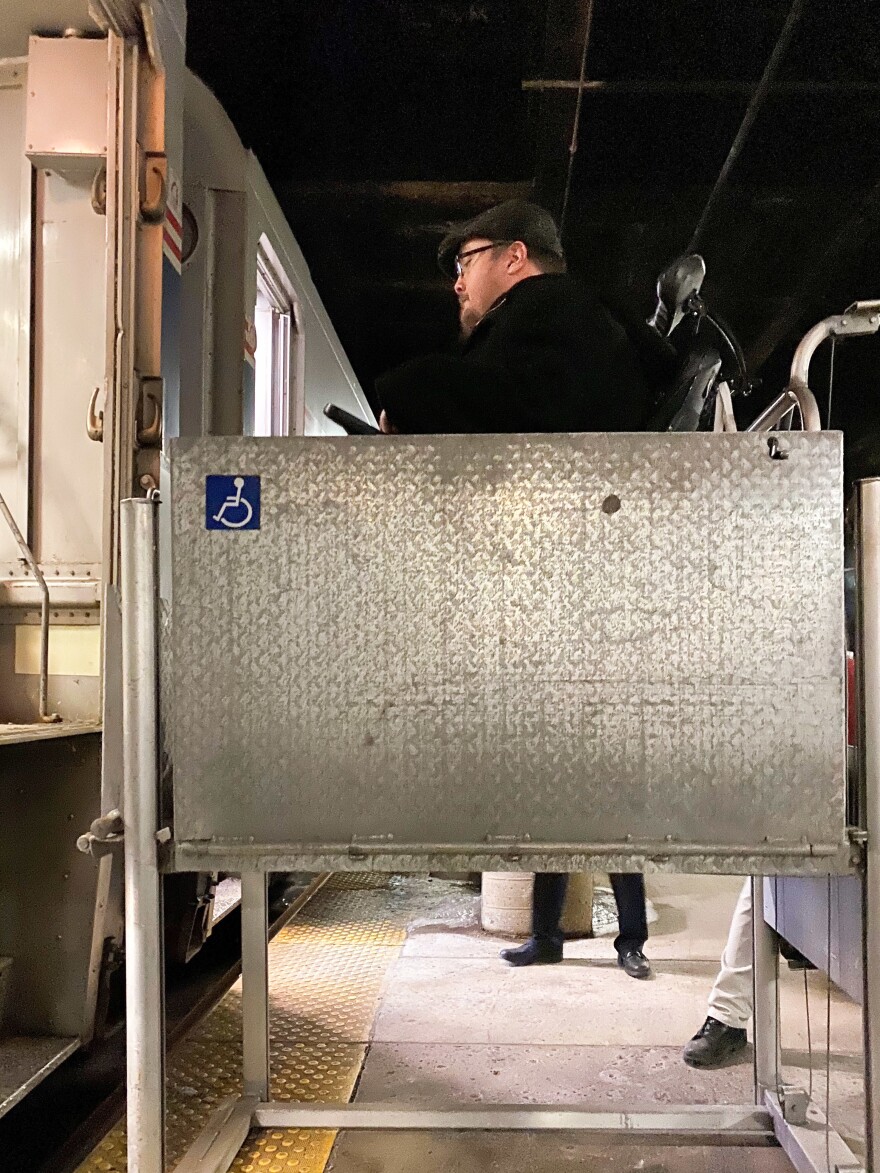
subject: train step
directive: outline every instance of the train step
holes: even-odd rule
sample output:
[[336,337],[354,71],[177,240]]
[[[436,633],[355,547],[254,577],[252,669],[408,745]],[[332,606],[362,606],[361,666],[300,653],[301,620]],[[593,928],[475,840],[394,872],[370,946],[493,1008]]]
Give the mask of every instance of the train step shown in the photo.
[[0,745],[18,744],[99,733],[103,727],[99,721],[62,721],[54,723],[18,723],[0,722]]
[[49,1036],[18,1036],[0,1037],[0,1116],[5,1115],[11,1109],[79,1047],[79,1038]]

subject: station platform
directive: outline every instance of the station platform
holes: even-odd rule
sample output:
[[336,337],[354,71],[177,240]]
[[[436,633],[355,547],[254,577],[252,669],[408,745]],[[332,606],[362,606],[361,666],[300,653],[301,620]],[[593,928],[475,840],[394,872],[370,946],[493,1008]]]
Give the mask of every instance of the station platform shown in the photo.
[[[462,1103],[560,1103],[610,1109],[655,1104],[742,1104],[752,1100],[751,1052],[728,1068],[704,1072],[689,1069],[681,1060],[681,1047],[701,1024],[741,882],[737,877],[646,876],[647,894],[657,915],[646,950],[655,970],[651,981],[633,981],[617,967],[612,942],[616,929],[600,894],[594,916],[595,938],[567,942],[563,964],[511,970],[497,956],[508,942],[479,930],[479,895],[469,885],[429,877],[335,874],[269,947],[273,1097],[304,1102],[392,1102],[429,1108]],[[611,1173],[729,1173],[787,1173],[792,1167],[781,1148],[662,1147],[582,1140],[570,1133],[426,1132],[386,1133],[285,1130],[253,1131],[231,1167],[241,1173],[373,1173],[593,1170]],[[826,1020],[831,1007],[829,1118],[854,1151],[864,1154],[860,1009],[816,972],[791,971],[781,962],[782,1063],[786,1081],[810,1088],[816,1104],[826,1104]],[[220,1101],[241,1091],[241,998],[238,984],[169,1056],[167,1166],[172,1171]],[[124,1173],[126,1165],[123,1124],[103,1138],[77,1173]]]

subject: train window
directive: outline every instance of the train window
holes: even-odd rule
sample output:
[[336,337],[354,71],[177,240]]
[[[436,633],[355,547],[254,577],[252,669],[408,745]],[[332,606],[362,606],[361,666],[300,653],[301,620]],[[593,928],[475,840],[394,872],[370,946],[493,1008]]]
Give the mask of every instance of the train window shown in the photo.
[[254,417],[254,436],[282,436],[290,433],[292,399],[296,398],[295,378],[298,367],[298,334],[295,305],[267,251],[261,244],[257,261],[257,291],[254,321],[256,332]]

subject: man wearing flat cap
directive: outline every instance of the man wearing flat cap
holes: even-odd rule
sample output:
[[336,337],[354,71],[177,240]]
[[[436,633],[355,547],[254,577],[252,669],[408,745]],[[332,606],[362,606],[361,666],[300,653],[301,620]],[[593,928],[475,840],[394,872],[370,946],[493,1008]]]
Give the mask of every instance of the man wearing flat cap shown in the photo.
[[441,270],[453,281],[463,326],[471,331],[456,354],[436,354],[416,358],[378,378],[376,388],[388,428],[408,433],[465,433],[641,430],[648,414],[648,389],[637,357],[622,327],[577,279],[567,274],[563,250],[553,218],[543,207],[512,199],[452,229],[440,245],[438,257]]
[[[544,208],[512,199],[452,229],[439,245],[440,269],[454,282],[463,337],[457,354],[436,354],[414,359],[378,378],[375,388],[382,406],[380,425],[386,432],[421,433],[623,432],[643,430],[649,413],[649,391],[639,360],[623,328],[580,282],[567,274],[563,249],[553,218]],[[567,876],[547,873],[535,876],[532,937],[521,947],[502,951],[502,958],[515,966],[562,961],[563,938],[559,928]],[[615,943],[619,964],[632,978],[650,977],[650,965],[642,951],[647,935],[643,876],[611,875],[621,929]]]

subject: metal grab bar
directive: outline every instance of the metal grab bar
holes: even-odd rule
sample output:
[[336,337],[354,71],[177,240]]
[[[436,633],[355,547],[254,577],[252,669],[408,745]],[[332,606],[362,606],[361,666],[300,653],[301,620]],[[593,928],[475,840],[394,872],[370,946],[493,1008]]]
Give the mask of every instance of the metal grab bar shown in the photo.
[[854,337],[875,334],[880,328],[880,300],[854,302],[843,314],[824,319],[809,330],[798,345],[793,359],[789,384],[780,396],[769,405],[745,430],[749,432],[765,431],[775,427],[795,405],[800,410],[803,431],[821,431],[821,422],[817,402],[808,384],[809,367],[816,350],[828,337]]
[[748,432],[767,431],[776,426],[796,407],[800,413],[803,431],[821,431],[820,413],[816,399],[805,381],[792,379],[786,389],[744,430]]
[[0,495],[0,509],[15,539],[24,560],[33,574],[40,588],[42,598],[41,611],[40,685],[39,716],[42,723],[53,723],[61,720],[60,714],[48,713],[48,667],[49,637],[49,614],[50,600],[48,586],[32,552],[26,542],[1,492]]

